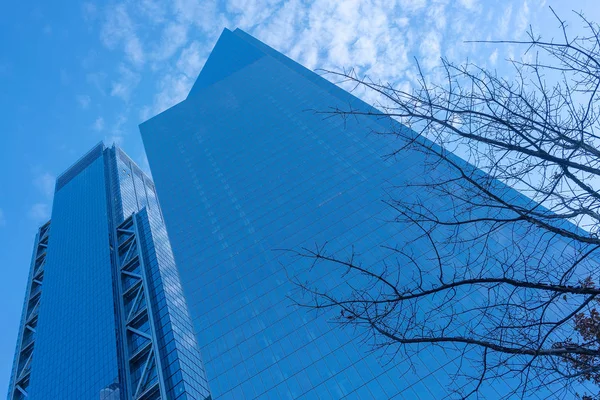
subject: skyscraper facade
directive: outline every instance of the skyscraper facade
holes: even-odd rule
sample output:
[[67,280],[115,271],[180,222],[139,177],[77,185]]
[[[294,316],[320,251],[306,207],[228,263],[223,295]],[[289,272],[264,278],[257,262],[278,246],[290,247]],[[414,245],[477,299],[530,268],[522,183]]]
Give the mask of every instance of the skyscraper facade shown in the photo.
[[117,147],[107,148],[100,143],[57,178],[51,220],[40,228],[36,237],[8,397],[12,399],[95,399],[106,400],[129,399],[205,399],[209,397],[198,347],[183,296],[181,286],[163,221],[153,182]]
[[[382,202],[388,190],[407,185],[427,170],[423,154],[410,150],[393,159],[382,157],[396,151],[398,143],[373,133],[403,128],[390,118],[366,119],[327,118],[314,111],[341,108],[372,110],[367,104],[240,30],[223,32],[186,100],[141,124],[140,128],[195,329],[213,398],[223,399],[322,399],[357,398],[439,399],[456,397],[460,381],[453,381],[460,362],[469,362],[457,352],[437,352],[430,347],[418,348],[410,364],[402,351],[387,357],[367,351],[369,344],[359,341],[355,329],[341,329],[330,319],[294,306],[294,300],[310,304],[311,298],[303,299],[292,280],[318,282],[321,291],[335,291],[341,283],[325,268],[309,269],[311,260],[295,256],[294,250],[325,245],[328,252],[343,257],[356,252],[367,266],[383,262],[390,253],[384,249],[407,243],[416,234],[392,222],[396,216],[391,208]],[[511,389],[508,384],[482,386],[480,395],[496,399]]]
[[[342,257],[358,253],[365,264],[385,263],[390,254],[385,248],[406,244],[416,235],[403,225],[390,223],[397,215],[381,201],[389,190],[410,185],[419,174],[429,173],[423,154],[409,150],[394,159],[382,157],[398,149],[393,140],[372,133],[405,128],[389,118],[362,120],[324,117],[314,111],[342,107],[373,111],[368,105],[240,30],[224,30],[186,100],[139,125],[155,182],[145,175],[121,149],[98,144],[57,179],[51,220],[38,229],[34,249],[10,385],[9,399],[194,400],[223,399],[438,399],[459,397],[461,379],[454,374],[470,360],[459,350],[418,347],[408,363],[406,353],[371,352],[353,328],[340,329],[332,320],[298,307],[295,302],[310,303],[293,282],[317,282],[322,290],[335,293],[343,283],[329,269],[311,268],[311,262],[293,250],[326,247],[328,252]],[[497,399],[511,390],[511,384],[500,379],[478,390],[481,397]],[[410,250],[418,258],[421,250],[413,245]],[[492,245],[502,249],[501,238]],[[551,397],[539,390],[538,398]]]

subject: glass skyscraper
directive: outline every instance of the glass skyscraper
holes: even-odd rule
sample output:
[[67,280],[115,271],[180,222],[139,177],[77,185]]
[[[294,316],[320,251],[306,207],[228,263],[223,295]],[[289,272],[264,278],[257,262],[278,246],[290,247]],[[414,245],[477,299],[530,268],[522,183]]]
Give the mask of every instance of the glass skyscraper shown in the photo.
[[[397,215],[384,202],[386,192],[413,182],[416,175],[428,173],[423,153],[406,151],[394,159],[383,157],[398,150],[393,138],[374,134],[400,126],[389,118],[370,119],[330,118],[314,111],[336,108],[373,110],[360,100],[240,30],[223,32],[186,100],[141,124],[140,128],[178,268],[200,347],[212,396],[216,399],[437,399],[457,397],[455,375],[460,363],[470,362],[458,352],[421,346],[409,364],[402,352],[381,359],[379,352],[369,352],[369,343],[361,342],[352,328],[341,329],[331,321],[332,315],[321,316],[291,305],[302,294],[290,280],[317,282],[322,291],[337,290],[340,275],[318,267],[308,271],[311,261],[294,255],[292,250],[326,245],[328,252],[344,257],[356,251],[366,266],[381,263],[391,253],[384,248],[405,244],[415,235],[393,221]],[[496,399],[511,389],[508,384],[482,386],[479,395]]]
[[[459,350],[418,347],[409,364],[405,352],[383,357],[359,340],[353,328],[339,328],[331,319],[293,305],[302,294],[291,280],[317,282],[321,289],[335,292],[342,283],[328,269],[310,268],[310,262],[292,250],[326,245],[328,252],[343,257],[356,251],[365,264],[383,263],[389,255],[385,248],[408,243],[415,234],[392,222],[397,214],[381,201],[389,190],[409,185],[420,174],[430,173],[422,153],[407,150],[394,159],[382,157],[398,150],[392,138],[372,133],[404,128],[390,118],[368,119],[325,118],[315,111],[339,107],[372,110],[367,104],[240,30],[224,31],[185,101],[139,125],[155,182],[141,171],[121,149],[98,144],[57,179],[51,220],[41,227],[36,237],[10,385],[9,399],[111,400],[310,399],[435,399],[458,398],[456,370],[471,361]],[[479,397],[494,399],[508,393],[512,386],[501,381],[480,388]],[[540,391],[539,398],[550,397]]]
[[101,142],[57,179],[51,220],[40,228],[36,237],[8,397],[12,399],[110,400],[127,399],[207,399],[209,395],[198,348],[152,181],[118,147],[106,148]]

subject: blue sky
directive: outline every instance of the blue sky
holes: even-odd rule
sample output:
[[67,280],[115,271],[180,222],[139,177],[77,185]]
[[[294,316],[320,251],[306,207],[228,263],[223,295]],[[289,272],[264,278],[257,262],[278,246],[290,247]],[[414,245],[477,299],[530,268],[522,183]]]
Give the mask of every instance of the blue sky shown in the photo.
[[579,23],[569,11],[573,8],[600,23],[600,10],[594,10],[593,1],[453,0],[249,0],[214,1],[204,0],[79,2],[58,0],[51,2],[8,2],[0,15],[0,160],[0,298],[0,396],[7,389],[34,236],[38,226],[49,218],[55,177],[100,140],[119,143],[144,170],[148,168],[137,126],[146,119],[184,99],[222,29],[239,27],[309,67],[337,69],[354,66],[360,73],[408,87],[414,80],[413,57],[417,57],[428,72],[435,67],[442,55],[459,62],[467,59],[485,66],[502,68],[502,60],[519,53],[515,47],[465,44],[464,40],[519,38],[529,24],[550,37],[558,31],[547,6],[552,5],[578,29]]

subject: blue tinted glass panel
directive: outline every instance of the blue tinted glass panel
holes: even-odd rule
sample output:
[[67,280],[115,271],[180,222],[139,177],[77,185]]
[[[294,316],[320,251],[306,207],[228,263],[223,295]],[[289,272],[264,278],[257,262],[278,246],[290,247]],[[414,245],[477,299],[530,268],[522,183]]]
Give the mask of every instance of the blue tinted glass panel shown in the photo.
[[[398,123],[388,120],[326,118],[311,111],[351,105],[370,110],[364,103],[243,33],[225,31],[207,65],[208,72],[221,71],[216,78],[201,78],[186,100],[140,126],[174,253],[204,359],[208,381],[215,399],[263,398],[442,398],[452,394],[451,388],[462,352],[448,348],[444,353],[425,348],[409,364],[404,353],[398,353],[389,364],[368,351],[368,346],[357,338],[354,329],[342,330],[326,318],[292,307],[289,298],[298,295],[288,278],[307,279],[308,262],[280,249],[310,248],[326,242],[329,253],[350,254],[354,245],[364,265],[377,265],[391,255],[383,246],[400,246],[421,234],[413,228],[391,222],[397,215],[382,202],[391,190],[403,188],[402,195],[412,199],[417,193],[406,185],[425,173],[444,177],[450,172],[441,168],[431,171],[421,153],[408,151],[395,158],[385,158],[399,147],[392,139],[374,134]],[[339,275],[316,267],[309,278],[327,292],[339,289]],[[508,389],[506,385],[489,385],[480,394],[495,399]],[[253,54],[251,47],[264,53],[263,57],[236,58],[238,48]],[[413,245],[414,256],[423,262],[429,262],[423,248]],[[433,199],[430,205],[451,213],[444,199]],[[491,244],[501,248],[501,237]]]
[[50,236],[43,285],[32,370],[29,398],[38,399],[100,399],[102,393],[115,392],[118,388],[118,366],[109,237],[108,211],[103,157],[96,157],[94,161],[69,180],[55,195],[52,215],[54,219]]

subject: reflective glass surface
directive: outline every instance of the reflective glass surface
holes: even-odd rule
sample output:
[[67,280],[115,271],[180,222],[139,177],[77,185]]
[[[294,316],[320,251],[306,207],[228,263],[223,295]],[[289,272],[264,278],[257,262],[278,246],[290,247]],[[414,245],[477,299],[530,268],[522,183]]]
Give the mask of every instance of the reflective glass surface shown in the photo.
[[153,182],[117,147],[106,149],[101,142],[58,178],[51,223],[43,226],[37,236],[15,360],[9,399],[86,399],[115,400],[132,397],[153,400],[160,398],[177,399],[206,399],[209,394],[199,351],[163,221]]
[[118,365],[109,237],[109,227],[104,164],[104,159],[100,156],[63,186],[55,194],[52,216],[52,226],[44,275],[38,325],[31,371],[31,380],[28,399],[97,399],[111,390],[111,385],[118,383]]
[[[452,397],[451,385],[460,362],[469,363],[458,351],[439,352],[427,347],[419,349],[411,367],[400,352],[391,361],[369,352],[369,344],[359,341],[354,329],[341,329],[324,317],[292,306],[290,298],[298,295],[288,278],[312,279],[328,291],[339,285],[325,269],[316,269],[306,276],[307,262],[284,249],[312,248],[326,242],[329,253],[350,254],[353,245],[366,265],[377,264],[390,254],[381,246],[402,244],[418,235],[399,224],[390,223],[397,214],[381,201],[393,190],[404,187],[420,174],[428,172],[422,153],[408,151],[395,159],[382,157],[397,149],[397,142],[373,133],[387,129],[395,121],[328,118],[313,111],[339,106],[369,108],[366,104],[238,30],[232,32],[225,30],[186,100],[140,126],[175,257],[200,344],[211,393],[215,399],[378,398],[426,399]],[[481,390],[481,395],[497,399],[508,387],[500,383]],[[413,251],[418,258],[420,250],[417,246]]]

